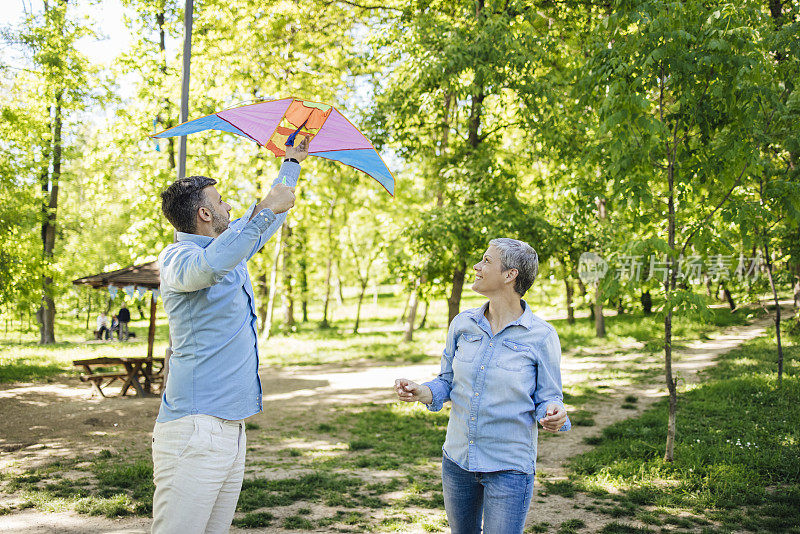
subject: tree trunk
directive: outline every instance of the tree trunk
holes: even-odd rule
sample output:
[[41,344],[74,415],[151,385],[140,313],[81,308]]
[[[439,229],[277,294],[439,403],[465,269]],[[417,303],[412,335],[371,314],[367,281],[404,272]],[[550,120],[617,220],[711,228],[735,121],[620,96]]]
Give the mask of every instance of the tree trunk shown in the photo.
[[640,300],[642,305],[644,315],[649,317],[652,313],[652,299],[650,291],[642,291]]
[[[46,204],[44,210],[46,214],[42,226],[43,252],[45,263],[45,269],[49,271],[49,266],[53,258],[58,201],[59,183],[61,171],[62,141],[62,103],[63,89],[59,89],[55,95],[52,141],[52,171],[48,180],[42,182],[42,189],[45,194],[49,188],[49,195],[46,194],[43,200]],[[42,279],[42,302],[38,316],[40,327],[40,344],[50,344],[55,343],[55,309],[53,279],[46,271]]]
[[88,294],[88,302],[86,320],[86,328],[88,331],[89,327],[92,305],[91,291]]
[[677,381],[673,378],[671,357],[672,325],[672,309],[670,308],[666,314],[664,326],[665,330],[665,377],[669,394],[669,406],[667,436],[664,460],[670,462],[674,460],[674,446],[676,431],[677,391]]
[[723,294],[729,306],[731,311],[735,311],[736,307],[736,305],[731,293],[725,285],[726,284],[721,284],[721,286],[723,290]]
[[328,255],[326,268],[325,289],[325,293],[323,311],[323,317],[319,328],[329,328],[330,326],[328,319],[328,312],[330,300],[334,250],[333,239],[333,220],[335,213],[335,202],[331,201],[328,213],[327,224]]
[[319,328],[329,328],[328,313],[330,299],[331,289],[332,267],[332,259],[330,256],[327,262],[325,284],[325,293],[323,309],[323,317]]
[[424,309],[422,319],[419,326],[418,325],[417,330],[421,330],[425,327],[428,315],[429,307],[429,302],[428,300],[424,300]]
[[[606,337],[606,333],[605,322],[603,312],[603,298],[600,280],[597,280],[595,288],[595,298],[593,314],[595,323],[596,337],[601,338]],[[598,219],[601,225],[606,218],[606,199],[602,198],[598,198],[596,199]],[[600,248],[600,252],[602,255],[602,248]]]
[[773,270],[772,261],[769,250],[768,245],[765,241],[763,246],[768,277],[773,295],[773,299],[775,304],[775,327],[777,347],[778,357],[778,386],[782,386],[782,377],[784,360],[782,347],[781,334],[781,310],[776,287],[773,276]]
[[256,287],[258,291],[260,305],[258,306],[259,322],[262,335],[266,324],[267,306],[270,291],[266,272],[265,272],[258,276]]
[[295,326],[294,311],[294,298],[292,284],[292,255],[291,251],[292,247],[292,230],[287,220],[283,225],[285,234],[285,238],[283,248],[283,260],[282,265],[284,293],[284,327],[288,332]]
[[360,316],[363,299],[365,295],[368,283],[368,279],[364,279],[360,285],[360,289],[357,306],[357,312],[353,332],[353,333],[357,335],[360,321]]
[[606,334],[605,324],[603,312],[602,298],[600,286],[598,282],[595,294],[594,311],[594,317],[596,333],[596,337],[600,338],[604,338]]
[[566,293],[567,318],[568,324],[574,324],[575,322],[574,306],[573,301],[574,289],[571,278],[567,272],[564,278]]
[[[668,167],[667,171],[668,185],[668,245],[672,253],[669,258],[669,275],[664,283],[666,312],[664,322],[665,377],[669,395],[669,407],[667,433],[664,460],[671,463],[674,459],[674,450],[677,420],[677,385],[672,372],[672,318],[673,310],[670,299],[676,285],[677,272],[675,262],[675,242],[676,224],[674,174],[675,170],[675,152],[677,148],[677,144],[673,142],[671,150],[668,142]],[[662,118],[663,122],[663,97],[664,75],[662,66],[660,81],[661,95],[660,99]]]
[[448,326],[460,311],[460,302],[462,294],[466,271],[466,260],[462,258],[454,270],[453,278],[450,295],[447,300],[448,304]]
[[269,291],[269,297],[266,312],[266,317],[263,328],[262,335],[262,339],[267,339],[271,336],[274,313],[275,301],[277,293],[278,281],[278,270],[284,234],[282,225],[279,231],[280,234],[276,242],[275,248],[272,260],[272,270],[270,278]]
[[408,292],[403,311],[399,320],[401,324],[406,322],[410,304],[414,292],[413,290]]
[[337,293],[336,291],[337,301],[340,306],[344,303],[343,286],[341,278],[341,274],[340,263],[338,258],[335,263],[336,281]]
[[[161,62],[160,69],[165,79],[168,71],[166,55],[165,18],[165,6],[166,2],[162,0],[158,5],[158,10],[156,14],[156,23],[159,33],[159,49],[161,56]],[[171,104],[170,100],[166,96],[162,98],[163,113],[166,118],[162,118],[160,115],[157,119],[165,129],[172,127],[174,122],[171,118],[172,117]],[[167,144],[168,164],[170,169],[174,171],[176,168],[176,163],[174,143],[174,138],[170,137],[166,139]]]
[[403,342],[407,343],[413,341],[413,334],[419,302],[419,297],[418,293],[419,287],[419,283],[418,281],[415,287],[411,294],[411,301],[403,338]]
[[148,332],[148,341],[147,358],[152,360],[153,354],[154,342],[156,327],[157,304],[157,300],[154,292],[151,291],[150,314]]
[[299,268],[299,282],[302,316],[302,323],[308,323],[308,291],[307,268],[307,263],[303,256],[298,262]]

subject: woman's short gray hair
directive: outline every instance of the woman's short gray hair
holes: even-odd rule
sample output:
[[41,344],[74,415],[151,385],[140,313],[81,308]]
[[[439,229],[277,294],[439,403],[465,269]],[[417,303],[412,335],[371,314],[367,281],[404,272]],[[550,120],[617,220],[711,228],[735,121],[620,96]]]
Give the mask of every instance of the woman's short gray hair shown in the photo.
[[519,240],[508,238],[498,238],[490,241],[490,246],[493,245],[500,251],[500,257],[502,270],[517,269],[518,273],[515,283],[514,290],[522,297],[532,285],[538,273],[538,253],[527,243]]

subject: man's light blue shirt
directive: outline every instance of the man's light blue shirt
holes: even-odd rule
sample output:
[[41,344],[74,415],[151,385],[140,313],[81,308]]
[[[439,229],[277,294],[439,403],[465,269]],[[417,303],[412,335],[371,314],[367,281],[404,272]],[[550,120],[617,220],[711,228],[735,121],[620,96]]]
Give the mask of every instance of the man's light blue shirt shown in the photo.
[[[441,372],[437,378],[425,384],[431,388],[433,400],[428,407],[432,412],[441,410],[444,402],[450,400],[452,405],[443,451],[447,457],[463,469],[474,472],[488,472],[514,470],[530,474],[535,472],[538,435],[537,421],[545,417],[548,405],[557,404],[563,408],[560,363],[561,350],[558,335],[552,326],[532,313],[523,299],[523,314],[494,336],[485,314],[488,304],[462,312],[451,322],[441,362]],[[559,431],[568,431],[572,427],[569,418]]]
[[[169,361],[169,373],[157,420],[164,422],[195,414],[210,415],[230,420],[244,419],[262,410],[262,392],[258,372],[257,318],[255,299],[246,263],[262,247],[284,222],[286,214],[276,215],[266,208],[250,219],[256,204],[254,203],[242,217],[231,222],[227,230],[215,238],[182,232],[177,232],[177,242],[169,245],[159,255],[162,299],[169,321],[173,352]],[[296,184],[300,169],[298,163],[284,162],[275,183],[284,181],[292,187]]]

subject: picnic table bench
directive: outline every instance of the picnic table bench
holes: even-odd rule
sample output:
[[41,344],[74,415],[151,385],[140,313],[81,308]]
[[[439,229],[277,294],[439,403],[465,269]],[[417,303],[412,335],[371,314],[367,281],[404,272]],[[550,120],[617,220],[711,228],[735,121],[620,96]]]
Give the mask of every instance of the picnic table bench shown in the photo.
[[[163,377],[164,357],[149,358],[131,357],[99,357],[90,359],[74,360],[73,365],[82,368],[84,372],[80,376],[81,381],[90,383],[92,387],[92,392],[104,397],[103,388],[118,380],[122,380],[121,396],[125,396],[129,389],[133,388],[137,396],[145,396],[151,393],[153,384],[163,383]],[[123,369],[116,371],[103,371],[99,369],[121,365]],[[154,369],[154,364],[158,364],[158,369]]]

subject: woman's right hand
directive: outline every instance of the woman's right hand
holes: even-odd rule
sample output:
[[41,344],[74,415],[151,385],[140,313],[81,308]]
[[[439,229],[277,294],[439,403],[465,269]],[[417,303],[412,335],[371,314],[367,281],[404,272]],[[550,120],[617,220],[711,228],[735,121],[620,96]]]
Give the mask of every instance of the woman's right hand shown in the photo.
[[403,378],[395,380],[394,388],[400,400],[406,402],[421,402],[425,404],[431,404],[433,401],[432,392],[428,386],[418,384],[412,381]]

